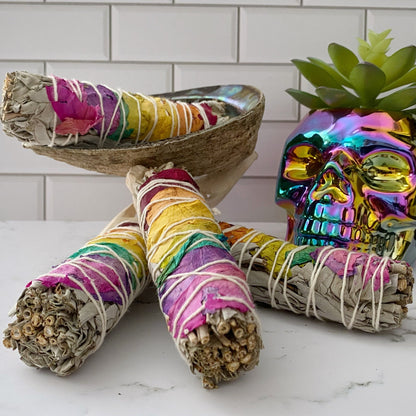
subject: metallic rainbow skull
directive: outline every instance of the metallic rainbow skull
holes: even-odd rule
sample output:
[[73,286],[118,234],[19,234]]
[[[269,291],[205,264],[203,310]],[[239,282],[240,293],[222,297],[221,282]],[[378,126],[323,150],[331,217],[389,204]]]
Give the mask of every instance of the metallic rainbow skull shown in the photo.
[[287,140],[277,182],[276,203],[288,211],[287,240],[296,244],[331,245],[388,256],[413,262],[416,257],[415,233],[416,227],[416,144],[413,140],[415,128],[413,120],[409,118],[397,118],[385,112],[367,112],[360,110],[317,110],[309,114]]

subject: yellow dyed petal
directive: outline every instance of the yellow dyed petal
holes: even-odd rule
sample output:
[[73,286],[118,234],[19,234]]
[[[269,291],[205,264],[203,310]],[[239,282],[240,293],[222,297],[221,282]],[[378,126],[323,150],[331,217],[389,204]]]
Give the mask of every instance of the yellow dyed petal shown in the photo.
[[[269,242],[276,238],[262,233],[258,233],[253,239],[249,236],[241,240],[243,243],[249,240],[260,248],[268,242],[270,243],[265,246],[260,253],[260,257],[264,260],[266,269],[271,272],[275,259],[276,254],[284,242],[285,241],[277,241]],[[296,248],[297,246],[289,243],[281,250],[278,256],[273,273],[275,277],[279,272],[286,258],[286,254]],[[247,230],[247,233],[251,231],[252,230]],[[290,276],[290,271],[288,275]]]
[[[140,136],[140,140],[144,139],[153,126],[155,117],[155,113],[154,106],[151,101],[143,96],[136,94],[132,94],[139,102],[141,115]],[[137,114],[137,125],[139,124],[138,111]],[[137,102],[133,105],[137,108]],[[136,133],[137,135],[137,130]]]
[[172,110],[167,101],[159,98],[154,98],[157,104],[158,110],[158,120],[153,133],[149,141],[156,141],[172,137],[177,135],[177,130],[174,129],[173,133],[171,135],[172,127],[172,122],[173,114]]
[[[189,222],[175,226],[167,234],[171,236],[165,242],[160,244],[157,249],[153,254],[150,259],[150,262],[158,264],[168,251],[169,251],[181,240],[185,238],[186,240],[186,234],[182,235],[173,235],[179,232],[184,232],[188,231],[190,235],[190,233],[196,230],[200,230],[200,229],[214,233],[219,233],[218,227],[214,222],[210,222],[202,220],[189,220]],[[166,258],[162,263],[162,267],[165,267],[172,257],[177,254],[183,244],[179,244],[176,248],[170,252]],[[147,248],[150,250],[153,246],[148,244]]]
[[[181,188],[165,188],[154,196],[148,206],[148,210],[146,216],[146,220],[147,224],[151,224],[154,218],[160,214],[167,206],[175,202],[175,198],[188,198],[197,199],[204,202],[203,198],[197,194],[193,191],[189,191]],[[209,216],[212,218],[212,215]]]
[[112,238],[104,237],[100,238],[98,237],[88,242],[87,245],[90,245],[100,243],[109,243],[118,245],[129,250],[137,251],[140,247],[137,243],[137,241],[133,239],[131,240],[120,238]]
[[[182,220],[192,220],[192,217],[198,217],[202,216],[207,217],[212,217],[211,211],[199,201],[192,201],[194,202],[183,203],[166,208],[163,214],[156,218],[148,231],[147,246],[150,247],[157,243],[161,239],[161,235],[167,226],[171,225]],[[202,226],[206,220],[201,220],[201,223],[198,223],[198,227]],[[216,228],[218,233],[219,228],[218,225]],[[203,230],[206,228],[197,228]],[[168,234],[171,234],[171,230]]]
[[133,132],[132,133],[129,137],[133,137],[133,138],[137,136],[139,121],[139,114],[138,103],[136,99],[135,99],[130,95],[123,92],[123,100],[127,105],[129,109],[129,110],[127,118],[127,128],[133,128]]

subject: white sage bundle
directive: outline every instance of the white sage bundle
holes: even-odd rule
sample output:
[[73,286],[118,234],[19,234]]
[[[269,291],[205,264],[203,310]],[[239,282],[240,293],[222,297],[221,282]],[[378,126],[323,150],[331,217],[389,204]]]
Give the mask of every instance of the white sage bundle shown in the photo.
[[297,246],[252,229],[226,223],[220,223],[223,232],[227,237],[231,246],[231,252],[242,268],[246,271],[251,292],[255,301],[269,305],[275,308],[315,317],[318,319],[342,323],[348,330],[353,328],[368,332],[375,332],[398,327],[408,311],[406,305],[412,302],[413,272],[408,264],[385,257],[381,258],[373,254],[355,252],[331,246],[320,247],[306,246]]
[[190,174],[169,164],[156,171],[137,166],[131,169],[127,177],[129,187],[133,195],[142,232],[145,237],[149,270],[156,286],[161,310],[165,318],[170,333],[181,355],[193,372],[201,376],[204,388],[214,388],[220,382],[235,379],[243,372],[253,369],[258,362],[262,343],[258,318],[255,312],[254,305],[244,274],[230,254],[228,246],[217,222]]
[[191,103],[144,95],[139,93],[132,93],[119,89],[114,89],[104,85],[95,85],[86,81],[71,80],[53,76],[47,76],[20,71],[7,74],[4,85],[2,115],[3,128],[7,134],[16,137],[27,145],[62,146],[81,144],[97,147],[116,147],[124,143],[136,145],[141,142],[152,142],[188,134],[214,126],[227,119],[224,104],[217,100],[205,100]]
[[70,374],[82,365],[86,359],[100,347],[108,333],[114,328],[126,312],[130,304],[148,284],[146,259],[144,245],[135,216],[134,209],[128,209],[117,216],[102,233],[60,264],[54,267],[47,273],[30,282],[24,290],[11,314],[15,319],[4,332],[4,344],[7,348],[18,349],[21,358],[27,365],[41,368],[45,367],[61,376]]

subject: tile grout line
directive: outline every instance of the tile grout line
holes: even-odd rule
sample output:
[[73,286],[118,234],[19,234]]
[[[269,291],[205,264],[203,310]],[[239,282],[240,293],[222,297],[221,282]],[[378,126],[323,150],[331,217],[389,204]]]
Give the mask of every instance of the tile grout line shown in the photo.
[[172,63],[171,66],[171,92],[176,91],[175,74],[176,72],[175,65],[176,67],[175,63]]
[[363,39],[366,39],[367,41],[368,24],[368,9],[365,9],[364,14],[364,30]]
[[241,6],[238,6],[237,9],[237,26],[236,30],[237,32],[236,45],[237,49],[236,54],[236,62],[239,63],[240,63],[240,50],[241,26]]
[[180,65],[199,65],[203,66],[212,65],[225,66],[229,65],[240,66],[291,66],[290,61],[284,62],[238,62],[232,61],[228,62],[222,61],[178,61],[174,62],[170,61],[137,61],[115,60],[110,61],[100,60],[74,60],[44,59],[40,58],[39,60],[31,59],[0,59],[0,63],[10,63],[8,62],[16,63],[43,63],[72,64],[83,64],[87,65],[96,64],[106,64],[110,63],[114,64],[131,65],[169,65],[173,64]]
[[46,221],[47,219],[47,211],[46,207],[47,203],[46,193],[47,189],[47,175],[43,175],[43,220]]
[[113,60],[113,52],[112,31],[113,27],[112,14],[112,4],[109,4],[108,6],[109,10],[108,25],[108,39],[109,45],[108,43],[109,53],[109,62],[112,62]]
[[[267,4],[257,5],[253,0],[252,4],[238,4],[228,3],[221,4],[185,3],[177,3],[175,0],[171,3],[142,3],[138,0],[135,2],[118,2],[115,4],[123,6],[132,6],[139,7],[146,6],[169,7],[184,8],[188,7],[211,8],[218,7],[216,8],[239,7],[255,8],[282,9],[301,9],[308,10],[318,9],[348,10],[350,9],[365,10],[369,7],[364,6],[326,5],[305,5],[304,0],[300,0],[300,4],[296,5],[274,4]],[[53,1],[39,0],[36,2],[24,1],[17,3],[11,0],[6,1],[0,1],[0,5],[13,5],[17,6],[24,5],[37,6],[35,5],[68,6],[109,6],[114,5],[111,0],[99,2],[78,0],[76,1]],[[379,6],[371,6],[371,9],[380,10],[387,10],[412,11],[416,10],[416,7],[408,6],[391,7],[385,6]]]

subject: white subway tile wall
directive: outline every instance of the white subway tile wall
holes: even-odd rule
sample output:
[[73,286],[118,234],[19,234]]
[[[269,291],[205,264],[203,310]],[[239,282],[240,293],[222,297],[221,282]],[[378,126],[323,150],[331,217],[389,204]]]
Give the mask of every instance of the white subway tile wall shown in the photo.
[[341,11],[334,8],[298,8],[242,7],[240,13],[240,56],[241,62],[262,62],[285,63],[296,57],[315,56],[325,56],[328,43],[332,41],[340,43],[348,47],[356,47],[356,38],[364,36],[365,12],[361,9],[346,9]]
[[139,91],[145,94],[167,92],[172,90],[172,65],[168,64],[152,64],[118,63],[114,62],[108,63],[68,62],[46,62],[46,74],[58,74],[63,77],[74,78],[80,80],[94,80],[95,83],[105,84],[113,88],[122,88],[131,92]]
[[[392,49],[415,42],[416,34],[416,0],[246,0],[0,0],[0,77],[9,71],[22,70],[92,81],[143,93],[158,93],[206,85],[241,83],[253,85],[262,90],[266,97],[266,110],[257,145],[258,158],[219,206],[222,219],[232,221],[285,221],[285,212],[274,204],[275,180],[286,138],[306,111],[298,106],[284,91],[288,88],[309,88],[291,63],[290,59],[314,56],[328,60],[326,48],[329,42],[335,41],[356,49],[356,37],[364,37],[368,28],[380,31],[391,27],[395,38]],[[0,137],[0,220],[109,220],[131,201],[123,179],[86,171],[37,155],[1,132]]]
[[265,93],[266,105],[264,116],[264,120],[270,120],[289,121],[298,119],[298,106],[295,101],[284,91],[287,88],[297,88],[298,82],[298,77],[297,70],[291,65],[246,65],[242,64],[216,65],[206,64],[190,65],[185,64],[181,65],[175,65],[175,77],[174,81],[176,90],[191,88],[195,86],[227,84],[242,84],[255,86]]
[[146,6],[137,5],[135,6],[112,6],[112,51],[114,60],[145,61],[158,61],[213,62],[235,62],[237,55],[238,8],[228,7],[212,7]]
[[75,176],[67,175],[50,175],[46,177],[45,190],[45,199],[46,205],[45,214],[47,220],[109,220],[118,212],[129,205],[132,201],[130,193],[126,187],[124,178],[118,177],[107,177],[103,175],[88,176],[82,175]]
[[349,1],[341,0],[303,0],[303,6],[319,6],[342,7],[352,7],[367,8],[371,7],[376,8],[414,8],[415,4],[414,0],[347,0]]
[[104,5],[80,5],[32,4],[0,4],[0,37],[2,41],[0,45],[0,56],[4,59],[30,59],[37,60],[42,59],[79,60],[109,60],[109,8]]
[[44,184],[45,178],[41,175],[0,175],[0,193],[3,197],[1,211],[4,218],[11,220],[40,220],[44,218],[44,192],[45,194]]

